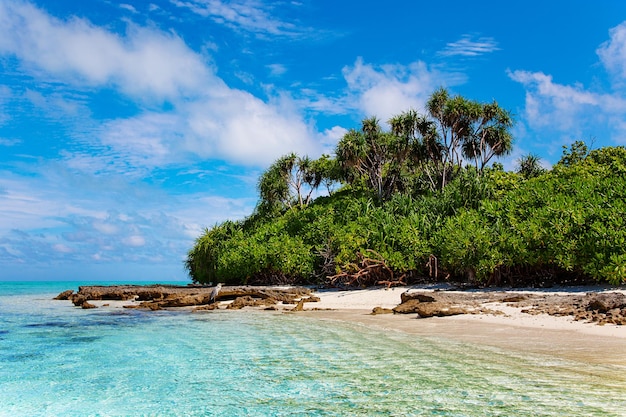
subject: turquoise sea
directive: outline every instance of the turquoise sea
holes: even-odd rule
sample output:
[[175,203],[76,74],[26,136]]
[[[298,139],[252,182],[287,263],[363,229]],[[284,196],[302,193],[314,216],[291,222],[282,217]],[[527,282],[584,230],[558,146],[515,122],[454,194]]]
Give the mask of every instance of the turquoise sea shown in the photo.
[[67,289],[76,289],[80,283],[37,282],[15,283],[0,282],[0,416],[467,416],[626,416],[626,369],[568,361],[548,356],[524,356],[491,348],[377,330],[358,325],[269,312],[150,312],[116,309],[79,310],[66,301],[54,301],[50,298]]

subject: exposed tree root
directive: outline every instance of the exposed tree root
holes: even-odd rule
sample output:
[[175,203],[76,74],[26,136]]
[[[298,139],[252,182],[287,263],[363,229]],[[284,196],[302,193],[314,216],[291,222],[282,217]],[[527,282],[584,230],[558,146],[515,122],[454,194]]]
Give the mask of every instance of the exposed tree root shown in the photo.
[[358,264],[350,264],[347,271],[328,277],[329,284],[333,286],[343,287],[348,286],[358,286],[358,287],[384,284],[389,287],[392,285],[405,285],[404,279],[404,275],[396,279],[393,272],[387,265],[383,257],[374,250],[369,249],[365,251],[369,256],[360,253],[357,255],[359,259]]

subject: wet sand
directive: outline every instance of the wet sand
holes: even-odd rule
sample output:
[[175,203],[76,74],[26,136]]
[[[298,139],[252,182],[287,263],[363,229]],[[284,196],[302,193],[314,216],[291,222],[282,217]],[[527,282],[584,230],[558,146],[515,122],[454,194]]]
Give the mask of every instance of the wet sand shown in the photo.
[[[595,364],[616,365],[626,367],[626,326],[612,325],[601,325],[580,321],[574,321],[572,317],[556,317],[545,314],[533,315],[521,312],[522,308],[518,308],[502,303],[487,303],[490,309],[500,311],[504,314],[477,314],[442,317],[420,318],[415,314],[371,314],[373,307],[393,308],[398,304],[400,295],[407,288],[394,288],[389,290],[381,289],[350,291],[322,291],[315,294],[322,300],[318,303],[308,305],[319,309],[297,313],[325,320],[336,320],[356,323],[383,331],[399,331],[424,337],[478,344],[523,353],[534,353]],[[552,291],[561,294],[569,292],[576,293],[579,289]],[[333,310],[322,310],[329,307]]]

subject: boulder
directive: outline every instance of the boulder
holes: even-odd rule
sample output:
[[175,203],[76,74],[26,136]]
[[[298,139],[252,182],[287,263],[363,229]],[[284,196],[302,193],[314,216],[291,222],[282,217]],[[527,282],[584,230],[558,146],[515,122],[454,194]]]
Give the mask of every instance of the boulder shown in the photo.
[[85,301],[81,304],[81,308],[84,309],[93,309],[98,307],[92,304],[87,301]]
[[596,311],[601,313],[605,313],[611,310],[616,309],[620,309],[626,307],[626,295],[619,293],[605,293],[595,295],[589,302],[587,306],[587,311]]
[[464,308],[455,306],[447,303],[439,302],[433,302],[431,303],[421,303],[417,304],[415,309],[420,318],[426,318],[435,316],[440,317],[456,315],[467,314],[468,310]]
[[420,301],[416,299],[411,299],[407,301],[400,304],[392,309],[393,313],[400,314],[410,314],[415,313],[417,312],[416,308],[420,303]]
[[54,300],[69,300],[71,295],[74,293],[74,290],[67,290],[60,293],[60,294],[55,297],[54,296]]
[[230,309],[241,309],[244,307],[256,307],[267,306],[276,304],[276,301],[270,298],[262,299],[254,298],[250,296],[245,296],[237,298],[225,308]]
[[386,314],[391,314],[395,312],[391,309],[385,308],[378,306],[373,309],[371,314],[373,315]]
[[87,299],[84,295],[80,294],[76,293],[78,294],[71,294],[68,298],[74,305],[75,306],[81,306],[85,301],[86,303]]
[[411,300],[417,300],[420,302],[433,302],[437,300],[431,295],[423,293],[415,292],[405,292],[401,294],[401,303],[404,303]]

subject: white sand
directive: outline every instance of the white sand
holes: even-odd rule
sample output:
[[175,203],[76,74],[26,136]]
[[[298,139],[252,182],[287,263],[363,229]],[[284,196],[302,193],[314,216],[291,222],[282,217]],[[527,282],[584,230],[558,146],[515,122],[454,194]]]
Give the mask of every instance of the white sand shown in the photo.
[[[325,319],[355,322],[389,331],[399,331],[426,336],[480,344],[518,351],[545,354],[587,362],[626,366],[626,326],[606,325],[576,321],[571,317],[556,317],[545,314],[533,315],[522,313],[522,309],[501,303],[485,303],[486,308],[502,311],[502,315],[481,314],[477,315],[463,315],[448,317],[420,318],[415,314],[402,315],[394,314],[370,315],[373,307],[392,308],[400,303],[400,294],[408,288],[392,288],[390,289],[370,289],[347,291],[322,290],[314,294],[322,300],[318,303],[305,304],[305,309],[334,309],[330,311],[311,311],[304,314]],[[562,291],[549,291],[556,294],[564,294],[589,290],[589,288],[577,289]],[[541,290],[544,295],[549,292]],[[517,293],[525,291],[510,291]]]

